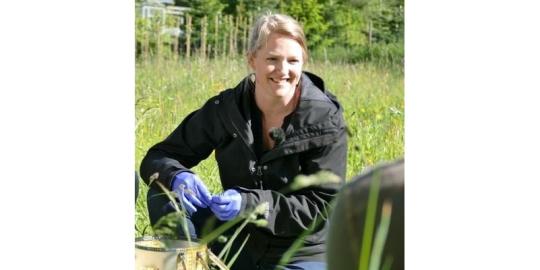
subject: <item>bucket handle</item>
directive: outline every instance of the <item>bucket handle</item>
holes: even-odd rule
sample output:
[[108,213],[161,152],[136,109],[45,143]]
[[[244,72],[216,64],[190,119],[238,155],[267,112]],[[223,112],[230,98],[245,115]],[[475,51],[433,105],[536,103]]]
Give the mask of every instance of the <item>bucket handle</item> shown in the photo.
[[187,270],[187,267],[185,263],[185,258],[184,253],[179,253],[177,256],[177,264],[176,269],[179,269],[180,262],[183,268],[181,269],[186,270]]
[[[230,270],[211,250],[207,249],[208,255],[210,260],[216,265],[217,265],[220,270]],[[179,253],[177,257],[177,269],[179,269],[180,262],[183,270],[187,270],[187,267],[185,263],[185,257],[183,253]],[[206,263],[201,252],[197,252],[196,259],[200,261],[202,266],[207,270],[210,270],[208,265]]]
[[208,249],[208,255],[210,260],[220,268],[218,269],[225,270],[229,270],[229,268],[215,255],[212,251]]

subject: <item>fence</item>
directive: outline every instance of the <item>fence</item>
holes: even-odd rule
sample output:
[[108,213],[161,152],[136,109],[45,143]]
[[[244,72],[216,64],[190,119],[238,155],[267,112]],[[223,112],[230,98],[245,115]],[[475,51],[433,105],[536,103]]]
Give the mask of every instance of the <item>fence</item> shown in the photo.
[[188,58],[192,57],[211,58],[239,55],[245,55],[247,49],[249,37],[249,28],[253,20],[253,15],[236,16],[217,14],[210,17],[197,17],[186,13],[175,16],[167,16],[166,14],[149,17],[136,16],[136,38],[137,58],[144,60],[151,58],[164,59],[177,59],[180,57]]

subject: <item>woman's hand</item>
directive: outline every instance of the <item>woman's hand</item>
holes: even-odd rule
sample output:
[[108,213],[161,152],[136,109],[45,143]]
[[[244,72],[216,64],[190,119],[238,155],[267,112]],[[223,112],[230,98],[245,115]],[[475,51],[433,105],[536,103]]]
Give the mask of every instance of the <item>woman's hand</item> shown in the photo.
[[239,192],[234,189],[229,189],[219,195],[213,196],[211,202],[210,208],[215,215],[216,215],[218,219],[223,221],[230,220],[234,218],[238,215],[240,211],[242,198]]
[[172,190],[176,193],[178,198],[181,199],[185,209],[191,214],[197,211],[196,207],[205,208],[210,206],[212,197],[207,188],[200,178],[196,175],[188,172],[183,172],[176,175],[173,181]]

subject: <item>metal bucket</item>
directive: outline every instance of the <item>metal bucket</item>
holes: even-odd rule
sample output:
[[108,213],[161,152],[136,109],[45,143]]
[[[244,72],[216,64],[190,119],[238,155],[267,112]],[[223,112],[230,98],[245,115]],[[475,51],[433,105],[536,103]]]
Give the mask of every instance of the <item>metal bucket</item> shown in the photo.
[[140,238],[136,238],[135,243],[135,262],[136,270],[209,270],[210,262],[214,263],[221,269],[228,269],[206,246],[193,241],[189,242],[185,240],[176,240],[158,237],[146,236]]

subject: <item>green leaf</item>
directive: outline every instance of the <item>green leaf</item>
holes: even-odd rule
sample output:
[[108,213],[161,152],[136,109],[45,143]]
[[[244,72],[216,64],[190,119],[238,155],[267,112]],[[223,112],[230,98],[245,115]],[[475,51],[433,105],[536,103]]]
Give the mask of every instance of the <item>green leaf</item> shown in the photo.
[[381,176],[379,171],[375,171],[373,177],[370,187],[365,222],[362,242],[358,265],[360,270],[368,270],[371,249],[372,239],[373,234],[376,215],[377,203],[379,192],[380,184],[380,180]]

